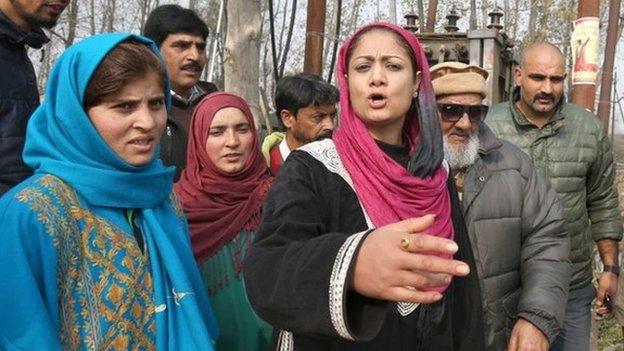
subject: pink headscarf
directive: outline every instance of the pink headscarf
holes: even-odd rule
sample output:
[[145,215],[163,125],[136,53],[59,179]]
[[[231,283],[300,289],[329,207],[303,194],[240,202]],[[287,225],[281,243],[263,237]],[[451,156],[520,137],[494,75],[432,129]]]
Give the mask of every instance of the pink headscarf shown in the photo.
[[[452,239],[454,235],[454,229],[451,217],[451,208],[450,197],[446,184],[448,176],[447,170],[441,165],[428,176],[421,178],[414,176],[384,153],[379,147],[360,118],[356,115],[350,102],[349,89],[346,75],[348,71],[347,53],[354,40],[364,31],[374,27],[390,30],[404,39],[410,46],[417,62],[416,71],[421,71],[422,79],[419,89],[418,103],[422,115],[423,107],[431,109],[435,107],[435,99],[430,79],[427,61],[416,37],[410,32],[392,24],[376,22],[362,27],[341,46],[337,70],[340,93],[340,126],[334,134],[333,139],[341,159],[352,178],[357,195],[373,222],[377,227],[414,217],[418,217],[428,214],[435,214],[436,218],[431,228],[427,231],[429,234]],[[426,116],[420,116],[416,109],[410,109],[405,120],[404,135],[411,147],[410,153],[412,157],[419,144],[419,118],[436,118],[437,124],[437,115],[430,113]]]
[[[174,188],[181,202],[190,227],[192,247],[196,259],[200,264],[216,252],[225,244],[229,242],[242,230],[257,230],[261,221],[261,207],[273,179],[270,175],[263,157],[260,151],[251,111],[247,103],[242,98],[229,93],[219,92],[208,95],[196,107],[191,121],[187,155],[187,166]],[[225,173],[217,168],[210,159],[205,148],[209,130],[215,115],[218,111],[228,107],[234,107],[242,111],[250,125],[253,136],[252,149],[242,170],[234,174]]]

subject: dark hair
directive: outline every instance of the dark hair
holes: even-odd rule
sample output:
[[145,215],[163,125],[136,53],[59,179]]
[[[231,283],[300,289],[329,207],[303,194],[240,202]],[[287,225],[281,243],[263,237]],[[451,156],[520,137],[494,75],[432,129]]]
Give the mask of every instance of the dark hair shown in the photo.
[[86,89],[83,101],[84,109],[87,110],[91,107],[98,105],[101,101],[103,97],[117,92],[123,88],[127,83],[135,79],[143,77],[152,71],[162,77],[162,87],[164,91],[166,84],[166,69],[157,56],[146,44],[130,39],[118,45],[106,55],[92,76]]
[[149,15],[144,26],[143,35],[151,39],[160,47],[166,39],[168,35],[173,34],[182,33],[201,36],[205,41],[209,33],[209,29],[203,20],[192,10],[184,8],[178,5],[163,5],[154,9]]
[[277,83],[275,101],[276,113],[280,124],[285,127],[279,113],[283,110],[289,110],[291,114],[296,115],[299,109],[311,106],[316,106],[328,104],[337,104],[339,97],[339,92],[337,88],[316,75],[304,73],[300,73],[295,75],[281,78]]
[[381,27],[376,27],[372,26],[360,32],[356,38],[354,38],[350,46],[347,51],[346,58],[346,65],[345,69],[348,73],[348,65],[354,50],[359,44],[363,35],[367,33],[375,30],[390,33],[404,50],[406,55],[408,56],[411,64],[414,77],[415,77],[417,72],[422,68],[418,66],[414,54],[411,47],[407,41],[400,35],[392,30],[387,28]]

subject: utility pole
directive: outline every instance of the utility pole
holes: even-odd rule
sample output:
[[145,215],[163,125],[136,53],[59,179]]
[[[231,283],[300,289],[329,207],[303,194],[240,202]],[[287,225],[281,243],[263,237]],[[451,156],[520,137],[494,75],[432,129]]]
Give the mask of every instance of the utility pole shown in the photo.
[[435,29],[436,16],[437,12],[438,4],[438,0],[430,0],[428,6],[427,14],[426,27],[424,31],[424,32],[433,33]]
[[308,1],[305,50],[304,65],[304,72],[313,74],[322,75],[322,61],[324,34],[326,7],[326,0],[314,0],[312,1]]
[[605,52],[601,82],[600,98],[598,104],[598,117],[603,123],[605,128],[607,128],[609,124],[609,109],[611,101],[611,90],[613,78],[614,59],[618,36],[619,18],[619,12],[621,0],[611,0],[609,10],[609,18],[606,43]]
[[574,65],[573,64],[572,82],[571,101],[581,107],[593,112],[594,111],[596,87],[596,76],[598,69],[598,64],[599,32],[597,31],[599,23],[599,19],[600,1],[592,0],[579,0],[577,21],[575,23],[575,28],[571,38],[572,50]]

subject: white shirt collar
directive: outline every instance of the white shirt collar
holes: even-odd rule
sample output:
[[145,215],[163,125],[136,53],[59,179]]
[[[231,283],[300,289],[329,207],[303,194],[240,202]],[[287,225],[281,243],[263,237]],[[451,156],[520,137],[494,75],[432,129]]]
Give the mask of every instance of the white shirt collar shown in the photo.
[[289,155],[291,151],[290,150],[288,146],[286,141],[286,137],[284,137],[284,139],[280,142],[279,146],[279,150],[283,161],[284,159],[284,162]]

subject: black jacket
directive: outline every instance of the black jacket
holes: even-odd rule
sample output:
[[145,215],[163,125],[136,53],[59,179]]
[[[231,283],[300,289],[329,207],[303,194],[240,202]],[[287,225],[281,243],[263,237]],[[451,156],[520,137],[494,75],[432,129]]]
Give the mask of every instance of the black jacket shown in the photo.
[[22,156],[28,119],[39,103],[39,97],[34,69],[27,54],[27,46],[39,48],[49,40],[40,28],[33,31],[25,31],[19,28],[0,11],[0,156],[0,196],[33,173],[23,162]]
[[[482,308],[474,260],[461,214],[460,205],[451,189],[455,235],[460,250],[454,257],[470,264],[472,274],[467,278],[457,278],[445,293],[444,310],[439,304],[426,309],[432,313],[419,311],[400,316],[396,303],[368,298],[349,289],[358,250],[368,231],[369,226],[356,194],[337,165],[343,165],[327,140],[308,144],[292,153],[284,163],[268,195],[263,208],[263,220],[252,248],[245,259],[244,270],[245,286],[250,303],[259,316],[275,327],[272,350],[311,351],[414,351],[418,350],[443,351],[484,351]],[[383,148],[384,152],[400,164],[406,165],[409,157],[402,158]],[[429,318],[432,323],[422,323]]]
[[533,165],[529,157],[512,144],[496,138],[487,125],[481,124],[479,134],[479,157],[473,165],[469,167],[463,179],[464,189],[462,203],[463,211],[473,251],[482,294],[483,313],[486,323],[486,350],[506,350],[510,334],[518,316],[526,319],[542,331],[552,343],[563,325],[571,268],[569,260],[570,240],[566,229],[561,205],[545,177]]

